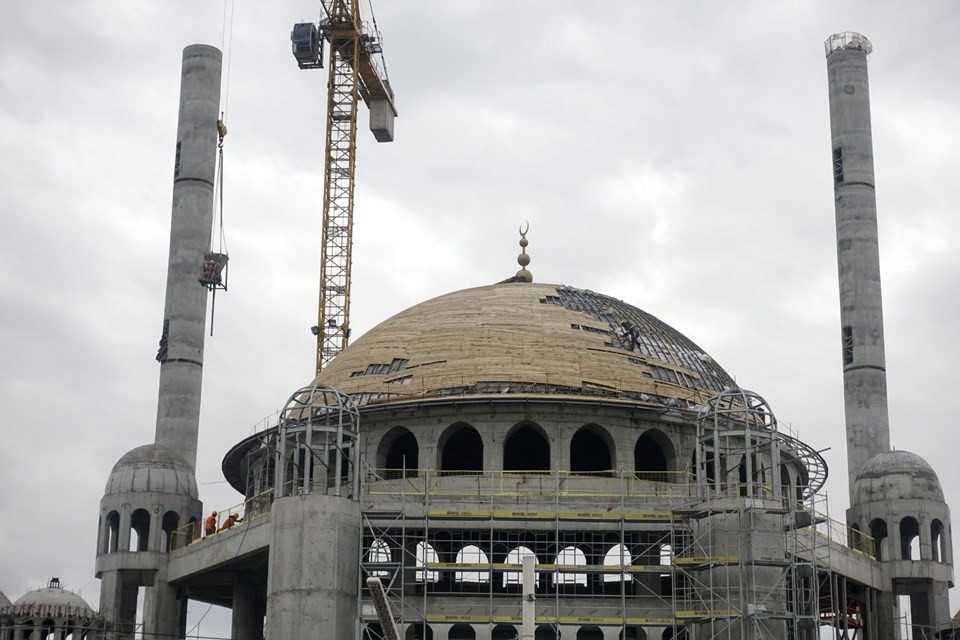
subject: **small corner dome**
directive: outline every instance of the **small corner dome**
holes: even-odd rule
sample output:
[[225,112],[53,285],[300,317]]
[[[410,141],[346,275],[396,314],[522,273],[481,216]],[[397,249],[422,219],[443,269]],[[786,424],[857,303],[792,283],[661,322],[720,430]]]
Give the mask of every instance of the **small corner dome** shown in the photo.
[[30,591],[13,603],[13,607],[31,606],[36,610],[47,606],[54,607],[61,607],[65,610],[70,609],[74,615],[91,617],[95,615],[93,608],[78,594],[60,587],[58,579],[52,579],[47,587]]
[[853,488],[854,504],[901,499],[917,499],[944,502],[944,494],[939,480],[933,468],[921,457],[911,452],[899,450],[881,453],[868,460],[857,476]]
[[161,445],[149,444],[134,449],[125,454],[113,467],[105,488],[105,496],[133,492],[153,492],[186,495],[198,499],[198,490],[194,472],[186,460],[177,452]]

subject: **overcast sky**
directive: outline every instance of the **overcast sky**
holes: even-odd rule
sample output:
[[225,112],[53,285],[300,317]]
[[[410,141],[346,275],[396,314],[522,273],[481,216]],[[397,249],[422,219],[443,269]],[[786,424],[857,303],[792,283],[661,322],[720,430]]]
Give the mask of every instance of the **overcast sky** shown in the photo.
[[[824,39],[836,31],[859,30],[875,43],[870,65],[892,443],[925,457],[940,474],[949,503],[960,505],[955,406],[960,226],[955,206],[960,199],[960,4],[945,1],[769,2],[377,0],[375,10],[399,113],[394,144],[377,144],[364,125],[358,135],[352,322],[355,336],[404,308],[448,291],[496,282],[516,272],[518,226],[529,220],[531,270],[538,282],[562,283],[613,295],[656,315],[693,339],[745,387],[764,395],[779,419],[827,457],[831,513],[842,520],[847,498],[834,218]],[[154,359],[162,324],[181,51],[188,43],[224,43],[222,2],[73,0],[5,3],[0,30],[0,397],[5,422],[0,450],[0,589],[13,600],[55,575],[97,607],[99,583],[93,576],[98,507],[110,468],[126,451],[153,440],[159,366]],[[229,292],[217,296],[215,336],[207,341],[197,477],[207,512],[240,501],[219,472],[223,454],[312,377],[320,240],[326,71],[299,72],[288,48],[291,23],[318,18],[317,1],[249,2],[236,2],[224,81],[226,120],[225,227],[230,255]]]

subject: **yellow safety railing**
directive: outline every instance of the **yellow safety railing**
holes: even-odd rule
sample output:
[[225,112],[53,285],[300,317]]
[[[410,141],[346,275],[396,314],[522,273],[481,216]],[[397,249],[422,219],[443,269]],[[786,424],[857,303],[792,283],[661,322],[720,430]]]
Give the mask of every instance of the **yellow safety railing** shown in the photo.
[[680,471],[649,471],[631,472],[619,470],[583,472],[562,470],[556,471],[496,471],[409,469],[367,469],[363,491],[368,495],[393,495],[445,497],[521,497],[544,496],[577,497],[625,497],[688,496],[695,495],[693,478],[689,473]]
[[850,528],[846,523],[831,518],[826,514],[816,513],[816,534],[829,541],[837,543],[847,547],[872,559],[876,559],[875,548],[875,539],[865,532]]
[[171,538],[171,552],[215,536],[226,531],[249,523],[267,515],[271,512],[274,491],[270,489],[248,499],[243,502],[224,509],[217,510],[210,531],[204,531],[209,516],[205,517],[203,523],[192,522],[173,531]]

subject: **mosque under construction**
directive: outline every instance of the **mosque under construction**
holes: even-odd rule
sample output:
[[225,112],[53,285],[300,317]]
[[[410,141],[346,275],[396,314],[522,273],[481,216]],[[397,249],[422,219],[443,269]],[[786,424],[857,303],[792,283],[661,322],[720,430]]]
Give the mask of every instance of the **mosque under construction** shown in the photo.
[[[415,305],[376,326],[336,356],[310,384],[291,393],[273,426],[238,442],[223,458],[222,471],[242,506],[221,513],[208,536],[195,475],[207,289],[196,278],[209,253],[222,53],[211,46],[193,45],[184,50],[168,274],[155,441],[125,454],[110,471],[100,509],[96,569],[101,588],[98,612],[55,582],[10,603],[0,594],[0,640],[183,638],[188,600],[232,608],[232,638],[239,640],[375,639],[438,640],[812,639],[826,637],[884,640],[906,638],[901,602],[908,596],[911,638],[953,638],[948,592],[954,581],[950,513],[935,471],[919,455],[890,449],[867,63],[872,44],[859,33],[841,33],[826,40],[841,316],[840,328],[851,508],[840,522],[826,515],[822,490],[828,469],[815,444],[802,442],[782,426],[761,394],[741,388],[705,350],[658,318],[619,299],[577,287],[534,283],[523,237],[519,272],[499,283],[458,291]],[[242,519],[225,529],[222,521],[235,511]]]

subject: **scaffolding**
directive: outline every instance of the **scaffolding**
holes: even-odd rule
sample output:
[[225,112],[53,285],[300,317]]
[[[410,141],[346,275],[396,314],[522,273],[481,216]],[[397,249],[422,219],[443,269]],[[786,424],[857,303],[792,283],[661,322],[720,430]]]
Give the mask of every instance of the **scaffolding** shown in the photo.
[[[449,637],[514,638],[521,620],[521,557],[529,552],[536,557],[536,638],[569,637],[602,637],[602,629],[619,628],[619,638],[641,638],[653,628],[665,638],[699,640],[718,638],[817,638],[820,625],[833,626],[837,638],[855,638],[866,614],[855,593],[870,592],[831,572],[830,546],[852,544],[854,551],[867,555],[872,543],[861,536],[849,540],[844,527],[816,511],[827,469],[818,453],[777,429],[775,417],[760,396],[738,390],[717,395],[698,414],[696,450],[691,468],[683,472],[661,472],[477,471],[364,468],[361,487],[363,534],[360,576],[381,578],[399,630],[409,640],[432,638],[431,628],[446,625]],[[360,589],[361,639],[383,637],[370,596]]]

